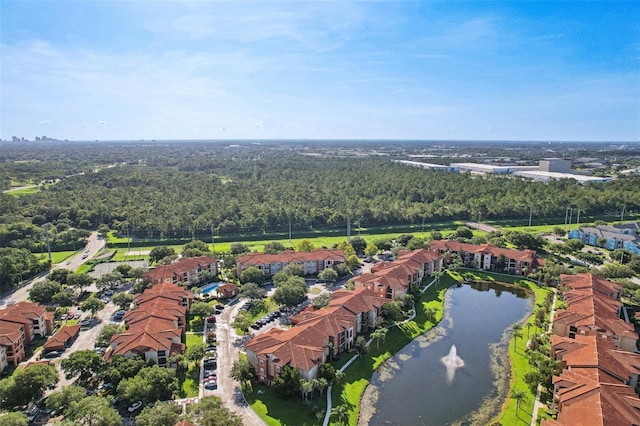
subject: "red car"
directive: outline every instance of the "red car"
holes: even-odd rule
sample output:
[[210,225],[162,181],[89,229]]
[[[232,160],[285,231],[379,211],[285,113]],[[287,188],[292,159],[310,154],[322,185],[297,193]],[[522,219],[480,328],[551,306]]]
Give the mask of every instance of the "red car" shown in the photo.
[[70,319],[74,319],[74,314],[72,313],[68,313],[67,318],[67,319],[72,320]]

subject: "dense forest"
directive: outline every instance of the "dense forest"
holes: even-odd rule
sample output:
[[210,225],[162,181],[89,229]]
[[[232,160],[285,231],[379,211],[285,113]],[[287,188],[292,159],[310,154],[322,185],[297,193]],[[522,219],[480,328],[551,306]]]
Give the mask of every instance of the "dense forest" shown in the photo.
[[19,179],[31,169],[41,177],[62,179],[59,183],[42,187],[39,192],[18,196],[0,194],[0,246],[11,246],[31,232],[34,240],[42,236],[41,224],[52,223],[54,232],[67,232],[69,228],[97,229],[100,225],[141,237],[170,238],[262,232],[284,231],[290,224],[296,230],[343,228],[349,219],[353,225],[368,227],[398,224],[415,224],[454,219],[524,219],[532,212],[538,218],[562,218],[568,207],[580,208],[582,216],[600,217],[614,210],[640,211],[640,200],[637,196],[640,180],[636,177],[619,178],[613,182],[581,185],[572,180],[554,181],[546,184],[513,177],[481,177],[470,174],[423,170],[398,164],[383,156],[362,156],[316,155],[305,148],[283,145],[246,144],[242,146],[198,143],[153,144],[57,145],[45,152],[14,149],[4,158],[0,170],[3,182]]

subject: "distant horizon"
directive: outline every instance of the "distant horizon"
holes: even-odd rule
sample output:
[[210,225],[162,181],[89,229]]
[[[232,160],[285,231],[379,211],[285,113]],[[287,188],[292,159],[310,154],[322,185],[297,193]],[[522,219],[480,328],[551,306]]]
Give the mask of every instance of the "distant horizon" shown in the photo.
[[[257,138],[223,138],[169,139],[98,139],[91,140],[87,139],[59,139],[54,137],[50,137],[46,140],[41,140],[29,139],[25,137],[17,137],[22,138],[27,142],[34,143],[80,143],[85,142],[90,143],[137,142],[155,142],[159,143],[174,142],[276,142],[370,142],[374,143],[381,142],[406,142],[435,143],[439,142],[452,143],[481,143],[485,142],[512,143],[549,144],[555,143],[562,144],[566,143],[571,144],[587,143],[590,144],[640,144],[640,140],[563,140],[503,139],[421,139],[414,138],[404,139],[395,139],[353,138],[273,138],[269,139],[265,138],[261,139]],[[1,140],[1,142],[12,143],[25,143],[21,141]]]
[[483,1],[459,0],[448,2],[400,1],[236,1],[224,0],[184,1],[34,1],[3,0],[0,4],[0,87],[0,140],[22,135],[55,135],[62,140],[88,141],[155,140],[296,140],[312,138],[319,140],[371,140],[618,141],[626,143],[640,140],[640,1]]

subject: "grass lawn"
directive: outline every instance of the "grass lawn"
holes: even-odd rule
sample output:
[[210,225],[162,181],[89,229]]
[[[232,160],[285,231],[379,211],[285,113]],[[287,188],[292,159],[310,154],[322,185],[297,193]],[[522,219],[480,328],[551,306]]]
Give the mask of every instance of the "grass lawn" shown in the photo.
[[[126,261],[145,260],[149,259],[149,255],[127,255],[127,250],[121,248],[116,251],[115,255],[111,259],[111,261],[120,262]],[[138,249],[132,249],[132,251],[138,251]]]
[[318,395],[308,406],[299,397],[293,400],[289,399],[282,399],[276,396],[266,385],[254,383],[252,390],[245,390],[244,394],[247,401],[255,412],[270,426],[283,425],[309,426],[322,424],[323,416],[318,419],[313,412],[313,406],[317,407],[317,411],[326,409],[326,394],[321,399]]
[[[521,402],[519,410],[516,416],[516,400],[508,398],[503,406],[500,415],[496,418],[501,424],[510,425],[530,425],[535,399],[535,394],[531,392],[528,386],[524,381],[524,376],[530,369],[528,360],[525,354],[525,350],[528,336],[541,331],[534,324],[536,316],[532,313],[523,326],[522,331],[523,337],[516,340],[512,339],[509,348],[509,356],[511,364],[511,382],[509,396],[513,390],[523,390],[526,394],[526,399]],[[541,288],[534,284],[529,287],[535,294],[535,304],[544,303],[544,301],[549,289],[545,288]],[[532,324],[529,328],[527,324]]]
[[[177,371],[177,375],[180,385],[180,389],[178,393],[181,398],[197,397],[199,394],[199,379],[200,369],[199,364],[192,364],[188,370],[181,369]],[[185,341],[186,347],[190,347],[202,345],[203,341],[203,334],[186,333],[185,336]]]
[[40,191],[40,186],[35,186],[37,187],[19,189],[17,190],[10,190],[6,193],[15,196],[21,196],[28,195],[36,193]]
[[185,341],[186,347],[198,346],[203,344],[203,337],[202,333],[198,334],[187,333],[186,335],[185,333]]
[[[58,252],[52,252],[52,264],[58,264],[64,261],[78,252],[79,251],[62,251]],[[38,261],[42,262],[44,261],[48,261],[48,253],[42,253],[40,254],[36,254]]]
[[[435,230],[440,231],[445,238],[455,231],[458,226],[464,225],[464,221],[447,221],[436,223],[426,223],[423,229],[421,225],[390,226],[386,227],[353,229],[353,236],[360,236],[368,241],[396,239],[400,235],[410,233],[417,237],[428,237],[431,232]],[[319,230],[317,234],[311,234],[304,238],[279,238],[279,235],[265,235],[261,238],[258,234],[252,240],[243,240],[242,236],[237,236],[238,241],[247,246],[250,251],[262,252],[265,244],[271,241],[278,241],[286,247],[296,247],[298,243],[304,239],[311,241],[316,248],[325,247],[330,247],[345,240],[345,235],[321,235]],[[526,220],[486,221],[506,231],[512,230],[533,233],[551,233],[554,227],[564,227],[563,223],[548,223],[530,226],[522,225]],[[128,239],[124,236],[119,236],[110,231],[106,241],[113,246],[118,243],[118,252],[113,260],[118,261],[148,259],[148,255],[138,255],[126,256],[126,246]],[[142,240],[133,238],[132,242],[135,246],[130,247],[132,251],[149,251],[158,246],[165,246],[172,247],[178,254],[184,244],[175,244],[176,240]],[[220,241],[215,243],[215,252],[229,252],[234,236],[224,236],[223,238],[230,241]],[[208,238],[203,239],[213,252],[214,247]],[[473,234],[477,236],[486,234],[485,232],[473,230]],[[589,226],[587,221],[580,226]],[[145,246],[137,246],[142,241]],[[549,219],[549,222],[554,222],[554,219]],[[186,244],[189,239],[184,239]]]
[[199,365],[195,364],[190,366],[188,370],[180,369],[182,370],[177,371],[177,376],[179,380],[180,385],[180,389],[178,392],[179,398],[186,398],[197,397],[199,394],[199,379],[200,369]]

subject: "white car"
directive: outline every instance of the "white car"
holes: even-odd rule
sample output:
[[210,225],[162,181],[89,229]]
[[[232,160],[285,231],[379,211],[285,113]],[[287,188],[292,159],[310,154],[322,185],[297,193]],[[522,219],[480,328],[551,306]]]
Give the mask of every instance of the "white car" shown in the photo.
[[132,413],[137,410],[143,405],[142,401],[138,401],[134,403],[129,407],[128,408],[128,412]]

